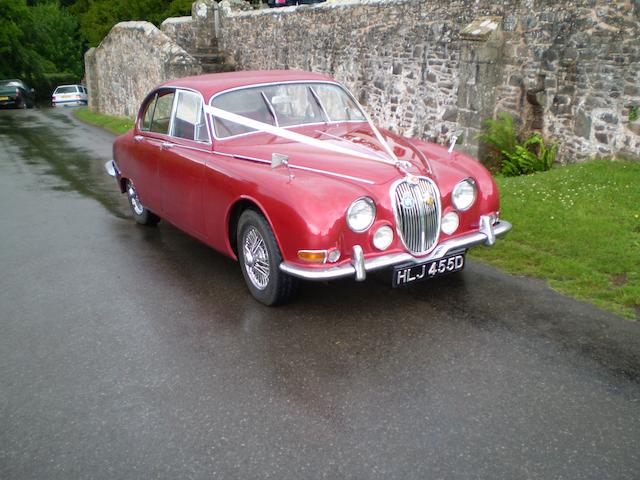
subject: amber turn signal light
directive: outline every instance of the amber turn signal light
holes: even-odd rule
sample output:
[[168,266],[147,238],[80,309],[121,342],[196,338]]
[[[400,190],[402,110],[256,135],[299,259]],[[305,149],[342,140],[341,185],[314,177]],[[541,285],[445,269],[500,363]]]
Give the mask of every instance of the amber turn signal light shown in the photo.
[[297,255],[299,259],[307,262],[314,263],[325,263],[327,258],[327,250],[299,250]]

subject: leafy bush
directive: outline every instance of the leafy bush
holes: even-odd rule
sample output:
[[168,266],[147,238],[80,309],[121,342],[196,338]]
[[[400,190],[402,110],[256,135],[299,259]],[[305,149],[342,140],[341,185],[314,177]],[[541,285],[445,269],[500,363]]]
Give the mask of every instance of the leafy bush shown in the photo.
[[496,120],[491,119],[486,122],[487,131],[478,135],[478,139],[487,144],[498,155],[499,167],[499,173],[506,176],[514,176],[536,172],[550,170],[556,158],[558,144],[547,146],[539,134],[535,133],[523,142],[519,141],[514,125],[513,118],[506,113],[501,113]]

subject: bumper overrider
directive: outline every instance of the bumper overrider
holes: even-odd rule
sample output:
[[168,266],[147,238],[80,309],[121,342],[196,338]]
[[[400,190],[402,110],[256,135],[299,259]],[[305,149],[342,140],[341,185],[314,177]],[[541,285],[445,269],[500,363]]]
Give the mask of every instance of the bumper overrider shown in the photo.
[[440,243],[429,255],[422,257],[415,257],[408,253],[400,253],[384,255],[365,260],[362,247],[358,244],[353,247],[351,264],[320,269],[299,267],[286,262],[280,263],[280,270],[292,276],[308,280],[327,280],[355,276],[356,281],[362,281],[366,279],[366,273],[372,271],[397,265],[404,265],[409,266],[439,259],[449,254],[462,252],[469,248],[480,245],[492,246],[497,238],[502,236],[511,230],[512,226],[509,222],[502,220],[492,225],[490,216],[481,216],[478,231]]
[[115,178],[119,178],[120,174],[119,170],[114,160],[108,160],[110,161],[106,162],[104,166],[107,173],[111,176]]

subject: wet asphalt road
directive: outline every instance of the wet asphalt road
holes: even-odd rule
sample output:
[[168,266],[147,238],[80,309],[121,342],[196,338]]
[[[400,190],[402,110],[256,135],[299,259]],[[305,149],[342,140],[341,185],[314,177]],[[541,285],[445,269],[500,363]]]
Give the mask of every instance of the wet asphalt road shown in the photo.
[[378,278],[359,284],[348,281],[305,285],[294,304],[273,310],[256,303],[246,291],[238,266],[163,222],[158,228],[142,228],[129,220],[125,202],[101,167],[110,157],[111,135],[73,120],[68,111],[0,111],[0,479],[176,479],[199,478],[250,479],[640,479],[640,327],[633,323],[554,293],[541,282],[508,276],[473,262],[462,275],[395,291]]

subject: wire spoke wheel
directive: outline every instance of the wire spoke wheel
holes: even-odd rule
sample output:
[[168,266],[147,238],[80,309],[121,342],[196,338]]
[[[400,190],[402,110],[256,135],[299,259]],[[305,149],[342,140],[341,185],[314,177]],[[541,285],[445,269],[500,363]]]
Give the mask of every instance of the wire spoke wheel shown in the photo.
[[139,197],[137,190],[134,185],[130,180],[127,180],[125,189],[130,207],[134,218],[137,223],[145,225],[155,225],[160,221],[160,217],[159,217],[145,207]]
[[296,290],[297,282],[294,278],[282,272],[279,267],[282,262],[282,255],[273,231],[264,216],[255,210],[247,209],[241,214],[236,232],[237,255],[242,273],[249,291],[259,302],[269,306],[285,303],[292,297]]
[[144,207],[140,201],[136,190],[133,183],[129,182],[127,190],[128,199],[132,209],[138,215],[142,215],[144,211]]
[[250,280],[257,289],[263,290],[269,285],[270,271],[270,263],[268,250],[263,237],[255,227],[250,227],[245,233],[243,242],[244,264],[247,273]]

